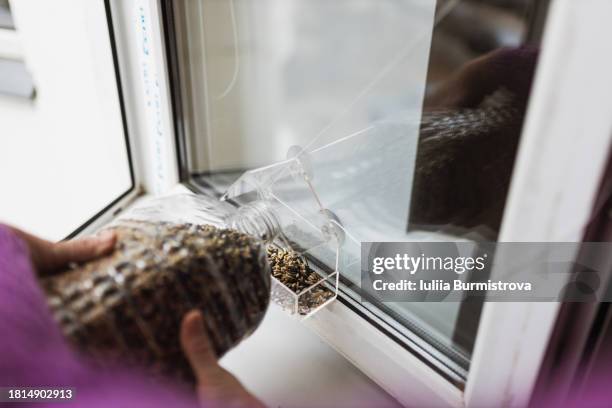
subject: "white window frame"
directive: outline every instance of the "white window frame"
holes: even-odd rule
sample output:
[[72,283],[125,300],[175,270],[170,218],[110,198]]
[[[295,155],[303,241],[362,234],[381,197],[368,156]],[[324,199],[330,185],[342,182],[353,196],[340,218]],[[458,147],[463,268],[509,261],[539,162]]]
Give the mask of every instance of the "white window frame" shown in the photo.
[[140,201],[148,198],[184,190],[179,183],[175,136],[172,125],[172,108],[169,92],[168,76],[163,35],[161,29],[159,3],[154,0],[137,0],[130,2],[119,0],[100,0],[110,6],[110,27],[114,36],[122,95],[127,125],[128,140],[131,151],[135,188],[131,193],[113,205],[81,231],[78,235],[86,235],[92,233],[111,221],[119,214]]
[[[517,159],[499,240],[532,242],[581,241],[610,148],[612,131],[612,54],[607,39],[612,37],[612,26],[606,20],[612,13],[612,3],[608,0],[553,0],[548,16],[541,56]],[[336,302],[304,323],[400,402],[410,406],[485,407],[495,406],[522,407],[528,403],[559,307],[557,303],[486,303],[481,318],[465,389],[460,389],[341,302]],[[177,147],[172,125],[173,120],[160,5],[159,0],[138,0],[131,2],[111,0],[113,15],[131,135],[137,135],[133,148],[135,167],[144,191],[158,193],[169,191],[178,183]],[[159,86],[159,109],[153,117],[148,104],[151,90],[144,85],[142,19],[144,15],[146,21],[149,76],[153,71]]]
[[[149,183],[151,171],[144,168],[146,139],[142,125],[144,114],[145,101],[143,92],[135,92],[132,85],[135,80],[140,80],[140,73],[133,68],[135,63],[133,56],[126,45],[130,43],[130,39],[122,29],[126,27],[121,11],[112,1],[100,0],[105,2],[105,8],[107,12],[105,16],[109,30],[114,39],[114,52],[117,58],[115,68],[119,70],[117,74],[120,79],[121,88],[119,94],[123,99],[123,105],[126,124],[126,138],[131,154],[134,188],[130,193],[112,205],[103,213],[78,233],[77,237],[91,234],[110,222],[119,214],[147,195],[151,187]],[[107,13],[110,5],[110,17]]]

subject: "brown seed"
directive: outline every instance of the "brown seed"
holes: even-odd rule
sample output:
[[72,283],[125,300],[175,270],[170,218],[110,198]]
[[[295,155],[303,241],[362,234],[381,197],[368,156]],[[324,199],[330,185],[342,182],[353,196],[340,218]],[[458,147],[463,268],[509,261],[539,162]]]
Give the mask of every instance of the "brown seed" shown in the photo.
[[[293,252],[274,247],[268,247],[268,254],[273,276],[295,293],[298,294],[323,280],[323,277],[309,267],[306,261]],[[326,287],[318,286],[313,288],[308,292],[302,294],[299,299],[298,312],[303,315],[307,314],[311,311],[320,306],[334,296],[334,292]]]

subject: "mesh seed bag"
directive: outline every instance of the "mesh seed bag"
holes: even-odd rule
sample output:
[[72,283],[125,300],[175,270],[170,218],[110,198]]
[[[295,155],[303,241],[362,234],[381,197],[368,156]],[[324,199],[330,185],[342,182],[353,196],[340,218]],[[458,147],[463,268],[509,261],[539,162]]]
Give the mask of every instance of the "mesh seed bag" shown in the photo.
[[65,335],[77,348],[100,364],[119,363],[149,368],[152,374],[192,381],[193,375],[180,347],[179,338],[180,323],[185,313],[194,308],[202,310],[209,338],[219,357],[252,333],[262,320],[270,300],[270,269],[263,244],[256,238],[226,227],[233,210],[229,205],[207,197],[184,194],[155,200],[142,207],[132,210],[108,227],[116,232],[118,238],[113,252],[102,258],[72,267],[42,281],[51,310]]

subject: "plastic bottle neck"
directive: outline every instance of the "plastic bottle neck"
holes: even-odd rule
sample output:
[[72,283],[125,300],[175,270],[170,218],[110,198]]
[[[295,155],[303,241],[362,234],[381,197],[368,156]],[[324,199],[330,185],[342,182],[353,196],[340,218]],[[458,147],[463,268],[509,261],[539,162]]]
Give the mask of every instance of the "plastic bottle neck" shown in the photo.
[[271,206],[268,202],[262,201],[254,201],[254,202],[240,206],[228,221],[229,226],[237,230],[259,238],[266,243],[270,243],[278,236],[281,231],[280,223]]

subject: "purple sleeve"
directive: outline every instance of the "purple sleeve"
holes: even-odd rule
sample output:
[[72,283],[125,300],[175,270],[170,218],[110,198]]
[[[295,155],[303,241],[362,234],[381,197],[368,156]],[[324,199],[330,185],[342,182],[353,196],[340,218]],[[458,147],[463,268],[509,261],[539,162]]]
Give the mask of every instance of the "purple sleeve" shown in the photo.
[[[187,392],[169,384],[155,384],[138,375],[127,370],[113,370],[105,371],[95,370],[83,361],[72,351],[64,340],[47,307],[44,295],[36,280],[26,245],[6,226],[0,225],[0,386],[37,387],[70,387],[75,389],[75,399],[64,406],[92,407],[194,407],[198,405]],[[37,404],[36,406],[60,406],[60,404]]]

